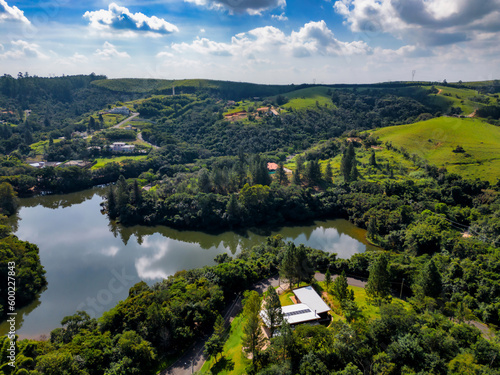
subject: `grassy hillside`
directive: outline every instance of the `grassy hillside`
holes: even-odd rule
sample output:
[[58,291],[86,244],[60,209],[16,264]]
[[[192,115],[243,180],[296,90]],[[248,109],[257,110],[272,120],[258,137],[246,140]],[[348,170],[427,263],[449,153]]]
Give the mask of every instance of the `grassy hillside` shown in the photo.
[[285,94],[284,96],[288,98],[289,102],[282,106],[287,109],[293,108],[294,110],[318,106],[333,106],[332,102],[328,93],[331,89],[327,87],[321,86],[317,86],[308,88],[296,90]]
[[[372,134],[384,142],[389,141],[398,148],[403,147],[411,154],[416,154],[426,159],[431,163],[440,167],[445,167],[451,172],[458,173],[467,178],[480,178],[492,182],[496,182],[500,175],[500,128],[489,124],[478,119],[462,119],[450,117],[442,117],[407,125],[390,127],[374,131]],[[457,146],[461,146],[465,152],[459,153],[452,152]]]
[[446,112],[450,106],[458,107],[463,111],[462,114],[468,116],[473,114],[476,109],[486,105],[493,105],[498,104],[498,98],[490,94],[480,94],[477,90],[462,88],[458,88],[446,86],[435,86],[440,92],[431,95],[431,98],[434,98],[434,103],[441,107],[442,111]]

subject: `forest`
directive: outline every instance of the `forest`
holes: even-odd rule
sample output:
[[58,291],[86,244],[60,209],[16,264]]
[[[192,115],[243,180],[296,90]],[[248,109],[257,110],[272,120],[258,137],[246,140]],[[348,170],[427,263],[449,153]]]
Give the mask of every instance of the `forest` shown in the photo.
[[[154,285],[141,282],[130,289],[128,298],[95,320],[82,310],[64,319],[45,341],[18,340],[16,369],[3,362],[0,369],[4,374],[114,374],[155,373],[173,363],[199,336],[207,336],[206,355],[218,369],[237,366],[225,349],[220,316],[237,294],[245,297],[240,320],[243,341],[253,354],[236,373],[265,374],[494,374],[500,371],[500,345],[495,329],[500,323],[500,176],[492,180],[464,178],[393,142],[379,140],[372,130],[440,119],[462,121],[472,113],[488,126],[498,127],[498,84],[492,81],[481,86],[464,83],[403,83],[315,87],[267,86],[210,81],[108,80],[99,75],[43,78],[20,74],[17,78],[0,76],[0,107],[4,108],[0,133],[0,207],[6,217],[16,213],[18,197],[41,193],[64,193],[107,183],[103,208],[112,225],[164,225],[181,229],[220,231],[247,228],[272,228],[324,218],[344,218],[367,231],[367,240],[381,249],[344,259],[274,237],[236,257],[218,256],[215,266],[182,271]],[[262,296],[247,292],[255,282],[276,274],[294,284],[309,284],[326,293],[338,317],[328,325],[302,326],[292,330],[285,323],[263,349],[264,340],[258,334],[262,320],[258,317]],[[15,261],[24,283],[19,286],[18,298],[27,304],[46,285],[37,247],[14,237],[6,223],[1,225],[1,275],[7,275],[9,262]],[[139,131],[145,141],[159,148],[141,144],[147,154],[118,161],[110,153],[108,145],[116,140],[138,142]],[[104,110],[124,105],[141,116],[131,129],[112,128],[123,118],[111,117]],[[52,166],[33,168],[25,160],[36,156],[48,161],[87,160],[92,168]],[[345,274],[368,281],[366,305],[347,288]],[[473,320],[488,324],[492,331],[488,336],[466,322]],[[10,341],[2,337],[0,347],[3,361]],[[328,275],[323,283],[313,280],[315,270]],[[245,116],[232,122],[226,115],[244,111]],[[475,97],[464,96],[465,90],[478,90]],[[87,138],[73,136],[74,132],[88,132]],[[272,115],[261,108],[274,108],[278,115]],[[273,291],[263,297],[272,304]],[[462,153],[456,144],[449,154]],[[179,93],[171,96],[173,84]]]

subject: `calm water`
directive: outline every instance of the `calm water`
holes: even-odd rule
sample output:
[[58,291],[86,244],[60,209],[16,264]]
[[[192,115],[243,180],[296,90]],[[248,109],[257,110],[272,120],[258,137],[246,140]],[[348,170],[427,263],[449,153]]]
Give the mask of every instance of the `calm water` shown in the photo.
[[[180,231],[164,227],[148,227],[138,226],[127,228],[113,225],[100,211],[102,189],[93,189],[87,191],[65,195],[49,196],[23,199],[17,222],[13,222],[18,238],[37,244],[40,249],[41,261],[45,268],[48,287],[33,304],[17,311],[17,332],[20,336],[37,338],[60,326],[62,317],[73,314],[78,310],[86,310],[91,316],[98,317],[128,295],[128,289],[142,279],[150,285],[180,270],[215,264],[214,259],[220,253],[236,254],[243,248],[247,248],[259,243],[269,235],[280,233],[288,240],[330,252],[336,252],[342,258],[348,258],[356,253],[363,252],[369,247],[364,240],[365,232],[345,220],[318,221],[308,226],[284,227],[277,231],[257,233],[251,231],[239,232],[227,232],[217,235],[191,231]],[[0,335],[6,334],[7,326],[5,322],[0,325]]]

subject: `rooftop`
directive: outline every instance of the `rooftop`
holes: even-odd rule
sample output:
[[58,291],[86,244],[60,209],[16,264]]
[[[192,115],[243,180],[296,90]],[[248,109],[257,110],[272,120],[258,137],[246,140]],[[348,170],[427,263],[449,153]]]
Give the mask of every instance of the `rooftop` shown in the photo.
[[295,324],[310,321],[316,320],[321,317],[308,306],[302,303],[299,304],[290,305],[282,307],[282,311],[284,319],[286,319],[289,324]]
[[294,294],[301,303],[306,305],[314,311],[319,314],[326,312],[330,310],[330,308],[322,299],[311,286],[307,286],[299,289],[293,290]]

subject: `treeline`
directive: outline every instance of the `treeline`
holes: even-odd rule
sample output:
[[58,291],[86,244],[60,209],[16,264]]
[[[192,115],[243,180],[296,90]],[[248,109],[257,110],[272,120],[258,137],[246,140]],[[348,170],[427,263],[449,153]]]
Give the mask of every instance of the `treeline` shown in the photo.
[[[0,185],[0,277],[5,281],[0,288],[0,317],[3,321],[9,311],[9,307],[13,306],[18,309],[32,302],[47,284],[45,277],[45,271],[40,262],[39,254],[39,250],[37,246],[28,242],[19,240],[17,237],[11,234],[12,229],[7,221],[7,217],[15,214],[18,208],[17,195],[11,185],[3,181]],[[11,292],[15,287],[15,294]],[[14,283],[7,282],[14,280]]]

